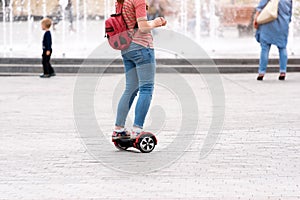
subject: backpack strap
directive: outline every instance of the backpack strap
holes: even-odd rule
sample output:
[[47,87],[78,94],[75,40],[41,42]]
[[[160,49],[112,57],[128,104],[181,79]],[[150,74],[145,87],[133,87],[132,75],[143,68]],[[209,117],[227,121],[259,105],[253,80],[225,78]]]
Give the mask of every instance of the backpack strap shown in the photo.
[[[116,8],[116,15],[122,15],[123,18],[122,11],[123,13],[123,4],[125,3],[121,3],[115,2],[117,3]],[[138,24],[137,21],[134,27],[134,29],[137,29],[138,28]],[[127,28],[128,28],[127,24],[124,18],[123,19],[125,23]]]
[[123,3],[120,3],[116,2],[117,6],[116,4],[116,14],[121,14],[122,12],[123,7]]

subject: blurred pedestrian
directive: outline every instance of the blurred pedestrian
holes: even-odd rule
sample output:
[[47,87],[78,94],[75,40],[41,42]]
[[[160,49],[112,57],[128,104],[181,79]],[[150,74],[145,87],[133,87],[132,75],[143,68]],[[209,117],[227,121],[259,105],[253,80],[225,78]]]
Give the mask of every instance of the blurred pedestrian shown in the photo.
[[280,71],[279,80],[285,80],[287,68],[287,59],[288,61],[287,53],[287,49],[286,49],[288,37],[289,29],[289,23],[291,22],[292,10],[292,0],[279,0],[278,9],[278,18],[275,20],[268,23],[259,25],[257,22],[257,18],[259,14],[269,1],[267,0],[261,0],[257,6],[257,10],[253,24],[255,29],[257,29],[256,36],[257,41],[261,44],[261,49],[259,67],[259,74],[256,80],[263,80],[267,68],[269,55],[269,51],[272,44],[277,46],[279,51],[280,63],[279,61],[280,67]]
[[152,20],[158,17],[164,17],[164,9],[162,5],[162,2],[159,0],[150,0],[149,2],[147,15],[148,19],[148,20]]
[[42,63],[43,67],[43,74],[40,75],[41,78],[49,78],[56,75],[50,63],[50,60],[52,52],[52,41],[51,34],[50,30],[49,30],[52,24],[52,23],[51,19],[47,18],[44,18],[41,22],[41,29],[45,31],[42,43],[43,45]]
[[51,15],[52,20],[53,24],[53,28],[54,32],[56,30],[55,26],[62,20],[62,14],[63,10],[62,7],[59,3],[59,0],[58,2],[54,9],[53,10],[52,14]]
[[74,31],[73,24],[73,8],[71,0],[69,0],[67,5],[65,9],[65,11],[66,15],[65,15],[69,22],[69,29],[70,31]]

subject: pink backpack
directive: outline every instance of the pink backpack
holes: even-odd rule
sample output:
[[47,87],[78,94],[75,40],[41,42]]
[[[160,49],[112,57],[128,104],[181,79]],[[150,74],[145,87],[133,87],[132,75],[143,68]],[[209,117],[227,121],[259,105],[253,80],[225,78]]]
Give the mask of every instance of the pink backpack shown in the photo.
[[117,4],[116,14],[112,14],[110,18],[108,18],[105,22],[105,37],[107,37],[110,45],[113,49],[119,50],[123,50],[128,48],[132,40],[132,36],[122,15],[122,11],[123,5],[124,4],[118,3]]

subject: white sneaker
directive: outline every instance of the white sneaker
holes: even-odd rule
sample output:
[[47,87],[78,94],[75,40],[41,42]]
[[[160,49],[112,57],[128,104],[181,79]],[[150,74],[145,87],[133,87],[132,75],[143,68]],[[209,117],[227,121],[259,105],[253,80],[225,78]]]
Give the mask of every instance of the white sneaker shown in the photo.
[[130,138],[133,139],[137,138],[139,134],[143,132],[143,129],[139,128],[133,128],[130,133]]

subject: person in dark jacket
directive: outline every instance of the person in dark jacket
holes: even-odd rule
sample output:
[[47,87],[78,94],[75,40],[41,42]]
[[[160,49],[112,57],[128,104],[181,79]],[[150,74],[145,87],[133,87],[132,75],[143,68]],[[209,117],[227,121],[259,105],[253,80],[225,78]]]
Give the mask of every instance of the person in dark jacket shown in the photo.
[[41,78],[49,78],[56,75],[50,63],[50,60],[52,52],[52,41],[51,34],[50,30],[49,30],[52,24],[52,23],[51,19],[47,18],[44,18],[41,22],[42,31],[43,30],[45,31],[42,44],[43,44],[42,65],[43,63],[43,74],[40,75]]

